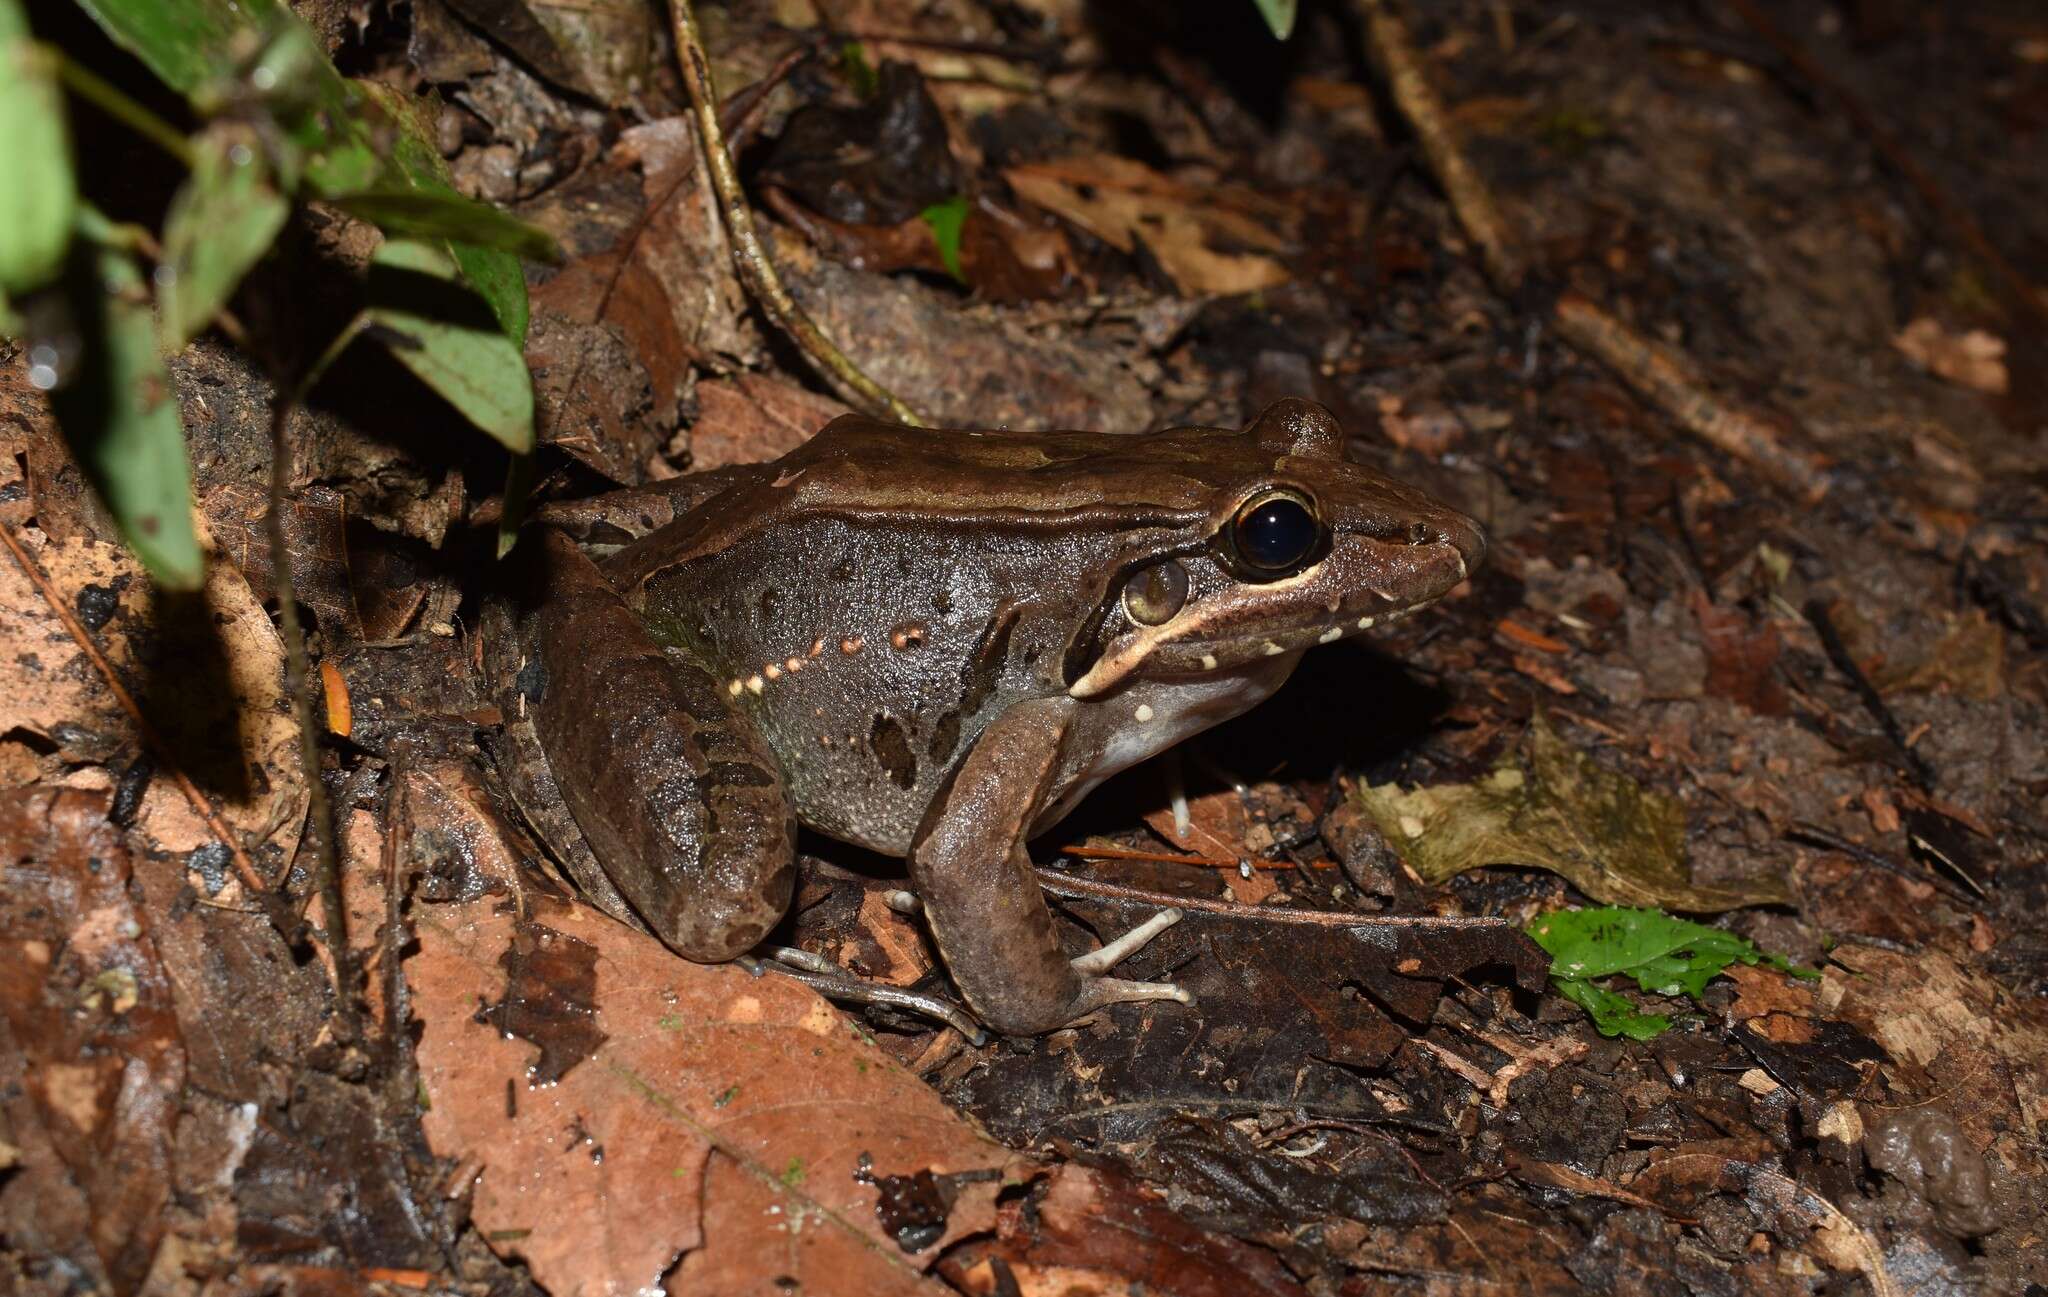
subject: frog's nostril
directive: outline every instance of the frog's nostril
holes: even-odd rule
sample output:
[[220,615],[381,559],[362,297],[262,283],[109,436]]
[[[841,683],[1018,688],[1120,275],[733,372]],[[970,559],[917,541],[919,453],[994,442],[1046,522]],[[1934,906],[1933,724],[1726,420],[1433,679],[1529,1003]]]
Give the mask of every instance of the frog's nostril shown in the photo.
[[1409,525],[1407,534],[1409,543],[1415,545],[1419,545],[1440,539],[1426,523],[1418,521]]

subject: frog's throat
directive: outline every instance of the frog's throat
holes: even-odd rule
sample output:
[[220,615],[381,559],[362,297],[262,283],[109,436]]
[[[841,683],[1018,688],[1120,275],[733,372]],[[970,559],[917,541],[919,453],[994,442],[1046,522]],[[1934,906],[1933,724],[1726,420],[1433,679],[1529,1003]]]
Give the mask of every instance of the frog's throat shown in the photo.
[[[1266,653],[1294,651],[1364,632],[1432,604],[1469,574],[1465,556],[1454,551],[1451,557],[1457,566],[1457,578],[1421,598],[1404,601],[1382,588],[1367,591],[1381,602],[1368,613],[1356,608],[1339,611],[1334,600],[1326,621],[1280,633],[1258,632],[1231,637],[1248,643],[1262,641]],[[1068,695],[1076,699],[1091,698],[1115,687],[1145,665],[1160,648],[1218,629],[1217,620],[1192,607],[1188,612],[1158,626],[1143,628],[1120,639],[1068,688]],[[1294,577],[1262,587],[1267,591],[1279,592],[1312,582],[1317,569],[1311,568]]]

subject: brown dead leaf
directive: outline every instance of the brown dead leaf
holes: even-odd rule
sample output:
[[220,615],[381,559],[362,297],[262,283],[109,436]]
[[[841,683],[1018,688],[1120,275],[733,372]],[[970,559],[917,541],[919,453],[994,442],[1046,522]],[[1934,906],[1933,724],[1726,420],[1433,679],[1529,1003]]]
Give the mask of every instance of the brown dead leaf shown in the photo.
[[657,13],[637,0],[447,0],[449,7],[518,56],[527,65],[551,81],[616,108],[633,101],[644,87],[655,46]]
[[1794,978],[1775,969],[1736,963],[1722,971],[1737,985],[1737,998],[1729,1012],[1737,1021],[1775,1014],[1802,1016],[1812,1013],[1814,998],[1812,983]]
[[1767,619],[1753,619],[1737,608],[1714,603],[1703,590],[1695,589],[1692,596],[1692,610],[1699,627],[1707,662],[1706,692],[1732,701],[1762,716],[1785,716],[1790,710],[1789,698],[1777,675],[1776,664],[1783,646],[1776,626]]
[[1295,1297],[1305,1291],[1271,1250],[1198,1228],[1169,1206],[1158,1191],[1114,1173],[1069,1164],[1055,1169],[1026,1203],[1011,1203],[1001,1212],[996,1240],[972,1243],[947,1258],[941,1272],[958,1287],[979,1297],[1001,1294],[1116,1294],[1141,1292],[1168,1297]]
[[[751,1291],[765,1272],[812,1290],[876,1293],[937,1291],[922,1271],[947,1242],[993,1225],[995,1193],[1029,1164],[984,1138],[813,993],[788,979],[683,963],[653,940],[584,907],[528,894],[526,921],[489,901],[425,908],[418,920],[419,950],[405,964],[423,1030],[418,1062],[431,1104],[424,1123],[435,1150],[478,1166],[473,1212],[495,1248],[526,1260],[540,1284],[555,1292],[641,1292],[656,1284],[681,1254],[670,1284],[677,1293]],[[879,1176],[929,1170],[955,1193],[944,1230],[913,1256],[876,1219],[877,1189],[855,1176],[869,1162]],[[514,1036],[477,1020],[479,1004]]]
[[1019,197],[1062,216],[1123,253],[1134,254],[1141,245],[1173,281],[1182,296],[1246,293],[1285,282],[1291,274],[1278,258],[1291,248],[1284,207],[1235,185],[1186,185],[1131,159],[1101,154],[1010,167],[1002,174]]
[[[131,858],[122,834],[108,821],[109,800],[103,793],[38,789],[0,792],[0,950],[0,1014],[4,1014],[10,1046],[27,1060],[27,1089],[37,1123],[63,1169],[90,1206],[89,1240],[108,1283],[121,1293],[133,1291],[148,1272],[164,1229],[186,1056],[172,1005],[172,988],[129,889]],[[25,1112],[9,1103],[9,1118]]]
[[[233,564],[214,557],[201,593],[181,598],[159,597],[125,549],[91,540],[55,542],[26,530],[18,538],[99,645],[188,773],[218,804],[221,820],[280,859],[291,856],[307,804],[296,755],[296,730],[283,700],[283,645],[269,617]],[[127,715],[77,644],[14,560],[0,556],[0,605],[14,614],[0,620],[0,732],[19,729],[50,740],[79,763],[133,755],[135,737]],[[151,780],[135,821],[154,849],[183,855],[214,839],[211,830],[170,779]]]
[[806,443],[826,422],[850,410],[844,404],[765,375],[744,373],[731,378],[702,382],[696,390],[700,413],[691,428],[690,470],[701,471],[737,464],[768,462]]
[[1915,365],[1953,383],[1991,394],[2004,395],[2009,389],[2009,374],[2005,361],[2006,341],[1982,329],[1953,331],[1934,318],[1925,316],[1913,320],[1893,340],[1893,345]]
[[1888,661],[1873,675],[1873,683],[1885,694],[1921,691],[1949,690],[1967,698],[1986,701],[2002,697],[2005,686],[2004,630],[1980,612],[1974,611],[1956,621],[1924,654]]

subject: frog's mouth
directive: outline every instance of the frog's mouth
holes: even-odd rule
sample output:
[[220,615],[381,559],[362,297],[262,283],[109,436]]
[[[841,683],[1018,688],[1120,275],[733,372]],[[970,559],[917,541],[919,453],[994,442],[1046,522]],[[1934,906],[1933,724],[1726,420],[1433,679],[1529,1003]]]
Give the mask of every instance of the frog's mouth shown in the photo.
[[1074,698],[1095,697],[1137,674],[1150,678],[1196,677],[1223,673],[1266,658],[1296,655],[1317,644],[1362,634],[1407,616],[1435,602],[1470,575],[1466,549],[1448,542],[1401,546],[1363,538],[1344,538],[1322,561],[1283,580],[1262,584],[1243,584],[1190,603],[1180,614],[1160,625],[1132,627],[1109,641],[1094,662],[1067,689]]

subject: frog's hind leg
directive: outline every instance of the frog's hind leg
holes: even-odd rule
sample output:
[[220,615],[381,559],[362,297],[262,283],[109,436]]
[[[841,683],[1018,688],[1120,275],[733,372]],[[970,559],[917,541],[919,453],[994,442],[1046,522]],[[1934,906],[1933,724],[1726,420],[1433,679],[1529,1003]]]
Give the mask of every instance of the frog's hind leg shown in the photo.
[[609,880],[648,927],[677,953],[705,963],[730,959],[754,947],[781,918],[793,894],[796,818],[777,760],[752,722],[703,666],[664,651],[589,560],[566,538],[543,532],[546,596],[526,615],[524,639],[532,656],[518,683],[556,784]]
[[935,941],[962,996],[981,1019],[1001,1032],[1025,1034],[1054,1030],[1115,1002],[1161,1000],[1192,1003],[1192,996],[1174,984],[1130,981],[1100,975],[1181,917],[1175,910],[1163,913],[1097,951],[1070,960],[1065,956],[1024,845],[1025,832],[1038,817],[1056,770],[1073,703],[1061,697],[1018,704],[992,722],[934,802],[916,836],[908,862]]

